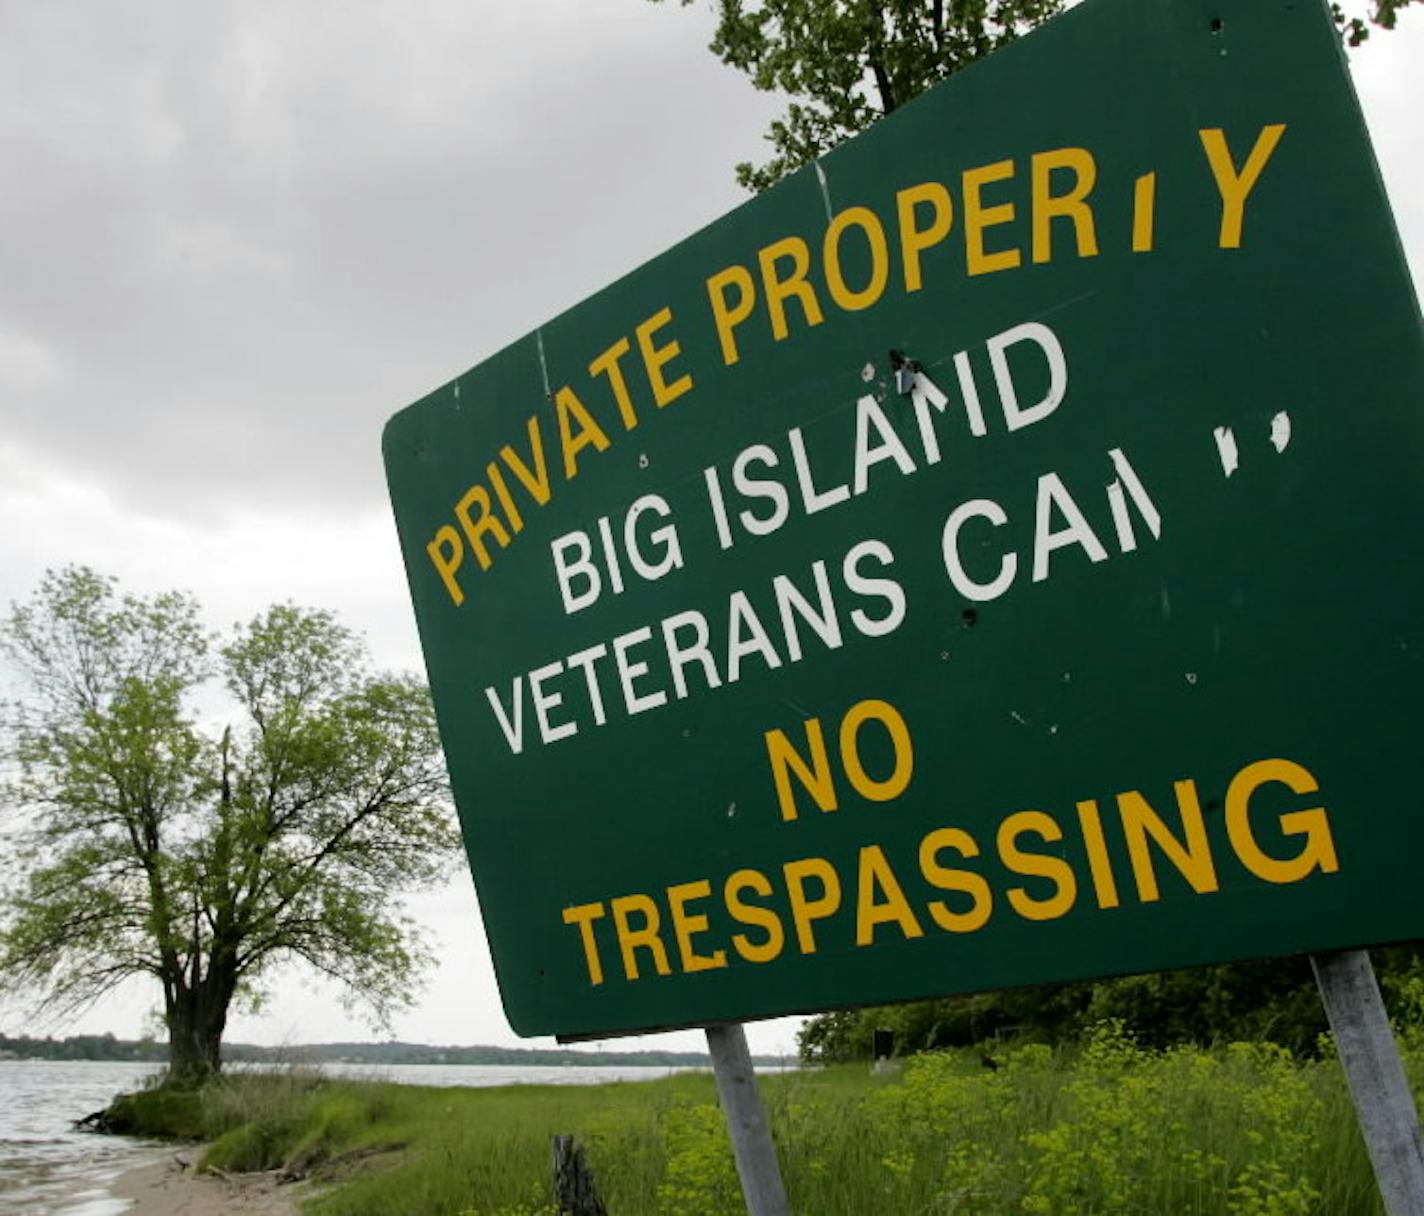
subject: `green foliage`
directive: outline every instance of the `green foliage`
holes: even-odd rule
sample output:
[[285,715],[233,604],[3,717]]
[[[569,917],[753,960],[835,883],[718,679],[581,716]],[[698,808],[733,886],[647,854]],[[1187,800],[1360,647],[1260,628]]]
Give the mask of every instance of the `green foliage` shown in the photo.
[[[1117,1021],[1095,1024],[1080,1043],[1055,1049],[1044,1044],[919,1054],[890,1076],[852,1065],[763,1077],[762,1086],[792,1209],[821,1216],[859,1216],[879,1211],[972,1216],[1187,1213],[1197,1216],[1378,1216],[1381,1205],[1338,1063],[1331,1058],[1303,1061],[1269,1042],[1157,1049],[1142,1045]],[[607,1207],[621,1216],[737,1216],[743,1209],[724,1123],[709,1074],[684,1075],[642,1084],[441,1089],[320,1080],[309,1075],[238,1074],[196,1090],[204,1108],[189,1123],[222,1134],[203,1164],[307,1172],[322,1185],[303,1208],[311,1216],[550,1216],[549,1141],[553,1134],[575,1134],[585,1146]],[[1406,1043],[1406,1065],[1416,1089],[1424,1072],[1424,1057]]]
[[1389,30],[1395,29],[1399,11],[1414,0],[1372,0],[1363,16],[1346,12],[1339,3],[1332,2],[1330,8],[1336,24],[1350,47],[1357,47],[1370,36],[1370,25]]
[[523,1202],[502,1206],[498,1210],[486,1212],[481,1209],[472,1208],[460,1213],[460,1216],[563,1216],[554,1204],[539,1197],[536,1188],[536,1196],[528,1202]]
[[499,1089],[423,1089],[393,1086],[395,1106],[370,1134],[386,1141],[403,1140],[409,1147],[380,1168],[345,1169],[342,1156],[315,1177],[341,1179],[309,1205],[315,1216],[356,1216],[363,1213],[416,1216],[477,1213],[481,1216],[552,1216],[550,1136],[571,1132],[584,1144],[608,1209],[617,1213],[682,1211],[662,1205],[659,1196],[667,1150],[667,1127],[689,1109],[717,1110],[711,1076],[696,1074],[650,1083],[591,1086],[515,1086]]
[[392,1109],[387,1087],[323,1082],[318,1075],[299,1070],[280,1075],[250,1074],[238,1078],[236,1084],[227,1079],[211,1082],[212,1096],[206,1131],[216,1135],[202,1157],[201,1168],[217,1168],[232,1172],[247,1172],[282,1168],[301,1175],[364,1142],[366,1131],[386,1117]]
[[105,1127],[114,1134],[180,1140],[198,1140],[204,1132],[207,1103],[205,1097],[196,1088],[189,1086],[162,1086],[119,1096],[106,1110]]
[[932,84],[988,54],[1059,11],[1063,0],[869,0],[718,0],[719,21],[710,49],[728,64],[746,73],[759,90],[782,92],[790,99],[785,116],[774,121],[766,136],[775,151],[772,159],[759,167],[746,162],[735,167],[739,184],[760,191],[910,100]]
[[[823,1014],[808,1020],[799,1033],[798,1044],[803,1061],[817,1064],[871,1059],[874,1030],[885,1029],[894,1033],[897,1054],[986,1043],[1007,1038],[1054,1043],[1076,1039],[1101,1020],[1120,1020],[1142,1044],[1157,1048],[1186,1043],[1209,1045],[1240,1039],[1275,1043],[1297,1054],[1312,1055],[1327,1024],[1308,959],[1297,957],[1188,969],[1096,982],[1055,985]],[[1373,955],[1388,1006],[1402,1025],[1424,1025],[1424,965],[1417,945],[1378,949]]]
[[[736,165],[737,182],[749,190],[762,191],[909,101],[930,86],[982,58],[1060,12],[1065,0],[852,0],[717,0],[718,23],[710,49],[725,63],[747,74],[757,89],[784,94],[788,100],[784,116],[773,121],[765,137],[775,154],[761,166],[746,162]],[[1371,0],[1363,15],[1332,4],[1334,19],[1350,47],[1367,39],[1370,25],[1392,30],[1400,9],[1413,0]]]
[[119,1040],[111,1033],[72,1035],[61,1039],[0,1035],[0,1053],[10,1053],[7,1058],[65,1060],[101,1060],[135,1062],[160,1062],[167,1058],[166,1047],[148,1038],[137,1040]]
[[686,1216],[740,1216],[744,1207],[722,1113],[718,1106],[699,1105],[672,1109],[663,1122],[666,1161],[664,1178],[657,1191],[659,1210],[682,1213]]
[[[39,993],[42,1005],[68,1013],[132,976],[149,977],[160,987],[175,1070],[214,1071],[230,1003],[260,1000],[273,966],[294,958],[341,982],[380,1019],[409,1000],[424,951],[396,903],[401,891],[436,880],[459,845],[448,811],[438,736],[427,690],[412,677],[372,673],[359,639],[327,613],[278,604],[220,639],[206,633],[193,598],[176,592],[147,597],[120,594],[113,581],[81,567],[49,573],[30,602],[15,606],[0,626],[0,649],[18,680],[19,698],[4,706],[2,748],[10,779],[0,791],[9,818],[0,905],[0,986],[8,993]],[[225,726],[210,729],[213,682],[226,689]]]
[[968,1046],[1008,1035],[1053,1042],[1075,1037],[1087,1023],[1094,986],[1087,984],[1068,984],[947,998],[823,1014],[809,1019],[798,1033],[798,1046],[803,1062],[825,1064],[871,1059],[874,1031],[887,1030],[893,1034],[897,1056],[942,1048]]
[[997,1052],[986,1062],[978,1052],[935,1052],[907,1060],[899,1081],[841,1094],[829,1104],[804,1095],[801,1122],[823,1132],[786,1150],[787,1179],[796,1207],[830,1216],[873,1210],[979,1214],[1172,1213],[1376,1213],[1379,1205],[1337,1064],[1300,1063],[1275,1045],[1241,1044],[1213,1051],[1188,1046],[1159,1051],[1140,1046],[1115,1022],[1096,1026],[1081,1047],[1056,1050],[1034,1043]]

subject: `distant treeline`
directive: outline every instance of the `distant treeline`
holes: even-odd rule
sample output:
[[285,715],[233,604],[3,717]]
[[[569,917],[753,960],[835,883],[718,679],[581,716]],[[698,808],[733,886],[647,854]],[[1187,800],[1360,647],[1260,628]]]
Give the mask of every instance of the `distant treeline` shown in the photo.
[[112,1034],[71,1036],[61,1039],[50,1038],[12,1037],[0,1033],[0,1058],[166,1063],[168,1059],[168,1044],[147,1038],[136,1041],[118,1040]]
[[327,1043],[295,1047],[267,1048],[236,1044],[224,1047],[224,1058],[234,1062],[337,1062],[390,1065],[498,1065],[521,1066],[603,1065],[630,1066],[710,1066],[710,1057],[704,1053],[663,1051],[619,1051],[558,1048],[513,1048],[482,1045],[470,1046],[436,1046],[389,1041],[380,1043]]
[[[244,1044],[223,1044],[223,1060],[232,1063],[346,1063],[380,1065],[423,1065],[432,1064],[532,1066],[599,1066],[710,1067],[710,1058],[704,1053],[651,1050],[524,1049],[489,1046],[434,1046],[390,1041],[381,1043],[329,1043],[299,1046],[267,1047]],[[167,1042],[148,1038],[135,1041],[117,1039],[113,1034],[70,1036],[62,1039],[50,1038],[12,1037],[0,1034],[0,1058],[168,1063]],[[780,1063],[776,1057],[757,1057],[758,1064]]]
[[[1211,1046],[1240,1041],[1271,1041],[1304,1058],[1318,1053],[1327,1023],[1308,957],[1300,956],[1203,967],[1113,979],[1042,986],[827,1013],[809,1019],[797,1035],[802,1061],[819,1065],[867,1059],[875,1052],[876,1032],[889,1032],[895,1055],[1010,1041],[1066,1044],[1080,1041],[1105,1021],[1120,1023],[1142,1046],[1159,1050],[1180,1044]],[[1424,1029],[1424,943],[1416,942],[1371,951],[1387,1008],[1396,1025]]]

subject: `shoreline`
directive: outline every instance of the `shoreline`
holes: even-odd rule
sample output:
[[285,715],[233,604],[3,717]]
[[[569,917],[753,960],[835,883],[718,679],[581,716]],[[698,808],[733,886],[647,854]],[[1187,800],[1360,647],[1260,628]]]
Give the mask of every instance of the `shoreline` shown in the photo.
[[113,1198],[128,1202],[124,1216],[295,1216],[297,1200],[313,1191],[309,1182],[287,1184],[279,1182],[276,1172],[237,1175],[217,1174],[195,1174],[191,1166],[182,1165],[176,1152],[161,1160],[124,1170],[108,1187]]

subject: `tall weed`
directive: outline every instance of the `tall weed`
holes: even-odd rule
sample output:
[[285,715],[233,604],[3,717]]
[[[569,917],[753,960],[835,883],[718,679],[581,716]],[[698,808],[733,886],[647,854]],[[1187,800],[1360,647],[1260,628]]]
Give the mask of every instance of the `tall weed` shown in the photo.
[[[1039,1045],[911,1056],[892,1077],[852,1066],[768,1076],[761,1083],[793,1212],[808,1216],[1375,1216],[1382,1211],[1338,1063],[1327,1049],[1316,1061],[1301,1061],[1269,1043],[1149,1050],[1111,1021],[1098,1024],[1080,1045],[1055,1051]],[[650,1083],[451,1090],[285,1077],[244,1077],[205,1098],[204,1121],[215,1140],[205,1160],[228,1169],[288,1167],[329,1181],[306,1209],[316,1216],[551,1216],[550,1135],[572,1133],[582,1140],[610,1211],[619,1216],[739,1216],[744,1210],[724,1124],[710,1075],[697,1073]],[[1405,1036],[1410,1076],[1424,1081],[1424,1044]]]

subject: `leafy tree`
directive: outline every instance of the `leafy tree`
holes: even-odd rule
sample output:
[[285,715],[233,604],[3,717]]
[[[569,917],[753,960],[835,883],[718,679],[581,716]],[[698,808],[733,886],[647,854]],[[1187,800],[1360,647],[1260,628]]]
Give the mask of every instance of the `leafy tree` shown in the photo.
[[372,674],[362,643],[328,613],[280,604],[218,638],[201,627],[197,602],[185,594],[120,595],[114,581],[81,567],[49,572],[33,597],[0,622],[0,645],[16,676],[16,697],[3,707],[5,850],[0,905],[0,990],[39,994],[38,1007],[62,1014],[76,1011],[132,976],[150,977],[161,987],[172,1073],[201,1075],[218,1070],[224,1027],[233,1001],[259,1003],[277,965],[294,959],[339,982],[381,1021],[408,999],[427,952],[397,901],[402,890],[436,881],[455,854],[459,838],[449,816],[442,756],[427,689],[413,677]]
[[[1307,957],[1295,956],[1138,975],[1100,981],[1040,986],[822,1014],[807,1021],[798,1034],[798,1051],[808,1064],[870,1059],[875,1029],[893,1032],[897,1054],[981,1044],[994,1039],[1009,1038],[1058,1043],[1078,1038],[1097,1021],[1119,1019],[1142,1045],[1159,1048],[1187,1042],[1207,1046],[1234,1041],[1272,1041],[1299,1055],[1313,1054],[1328,1023]],[[1418,1028],[1424,987],[1424,951],[1417,942],[1372,951],[1387,1006],[1397,1023]]]
[[1371,0],[1365,17],[1349,13],[1338,3],[1331,2],[1331,12],[1336,24],[1341,30],[1349,46],[1357,47],[1369,37],[1371,24],[1383,29],[1392,30],[1396,25],[1399,11],[1414,0]]
[[[717,0],[719,19],[710,49],[725,63],[746,73],[759,90],[784,93],[789,99],[784,116],[773,121],[765,137],[774,149],[774,156],[760,167],[746,161],[735,166],[738,183],[751,190],[761,191],[917,96],[931,85],[987,55],[1061,11],[1066,0]],[[1400,9],[1413,0],[1370,0],[1364,17],[1332,3],[1332,12],[1348,43],[1356,47],[1368,37],[1370,24],[1391,30]]]
[[710,49],[726,63],[748,74],[757,89],[785,93],[790,99],[784,117],[774,120],[766,136],[776,154],[759,167],[747,162],[736,165],[737,181],[748,189],[761,191],[907,102],[935,82],[987,54],[1060,10],[1062,0],[926,0],[718,0],[719,20]]

